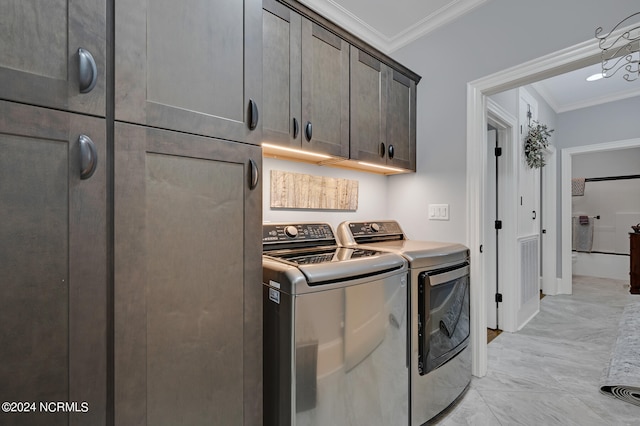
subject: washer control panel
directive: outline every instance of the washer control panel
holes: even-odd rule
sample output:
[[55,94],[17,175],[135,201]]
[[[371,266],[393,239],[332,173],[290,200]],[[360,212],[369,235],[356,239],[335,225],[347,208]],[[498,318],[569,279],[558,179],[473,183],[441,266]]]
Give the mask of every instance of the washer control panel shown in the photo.
[[320,244],[329,243],[333,243],[335,239],[333,231],[331,227],[328,223],[314,223],[292,224],[271,224],[267,223],[263,225],[263,244],[298,242],[317,242]]
[[369,236],[403,234],[402,230],[397,222],[393,221],[378,221],[374,222],[349,222],[349,231],[354,237]]

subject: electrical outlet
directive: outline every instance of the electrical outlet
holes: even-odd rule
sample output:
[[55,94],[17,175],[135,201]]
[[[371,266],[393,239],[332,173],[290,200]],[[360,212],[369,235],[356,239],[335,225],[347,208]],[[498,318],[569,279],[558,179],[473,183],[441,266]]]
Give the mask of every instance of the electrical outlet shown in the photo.
[[428,207],[428,212],[429,220],[438,220],[449,221],[449,204],[430,204]]

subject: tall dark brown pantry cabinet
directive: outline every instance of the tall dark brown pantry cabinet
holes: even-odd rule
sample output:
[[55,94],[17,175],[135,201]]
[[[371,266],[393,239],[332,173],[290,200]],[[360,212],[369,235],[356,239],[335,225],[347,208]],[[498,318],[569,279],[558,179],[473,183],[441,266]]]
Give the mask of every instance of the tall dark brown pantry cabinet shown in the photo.
[[4,403],[0,416],[0,424],[32,426],[80,425],[103,426],[107,421],[107,375],[108,281],[107,134],[105,121],[106,105],[106,0],[7,0],[0,3],[0,402]]
[[114,424],[138,426],[261,425],[262,421],[261,181],[262,97],[262,5],[260,0],[197,0],[186,2],[163,0],[118,0],[115,4],[115,30],[114,229]]
[[[32,426],[105,425],[106,414],[107,314],[107,252],[106,139],[104,119],[8,102],[0,101],[0,399],[5,404],[0,414],[0,424]],[[58,409],[56,402],[77,403],[74,409]]]

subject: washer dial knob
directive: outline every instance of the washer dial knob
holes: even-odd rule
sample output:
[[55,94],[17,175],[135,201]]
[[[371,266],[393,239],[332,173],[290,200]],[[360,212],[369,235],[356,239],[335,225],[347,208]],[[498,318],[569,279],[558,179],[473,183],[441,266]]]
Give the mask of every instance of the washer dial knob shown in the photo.
[[298,231],[296,227],[294,226],[287,226],[285,229],[285,233],[288,237],[293,238],[297,237],[298,233]]
[[380,231],[380,227],[379,224],[375,223],[372,223],[371,226],[371,230],[374,232],[378,232]]

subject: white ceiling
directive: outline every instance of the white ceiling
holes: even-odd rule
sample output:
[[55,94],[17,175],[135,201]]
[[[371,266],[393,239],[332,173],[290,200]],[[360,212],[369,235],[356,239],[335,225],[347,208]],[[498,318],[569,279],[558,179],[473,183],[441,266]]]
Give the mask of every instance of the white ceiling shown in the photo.
[[[388,55],[403,46],[452,21],[488,0],[306,0],[298,0]],[[630,83],[624,80],[620,72],[612,77],[588,83],[586,77],[601,71],[600,64],[592,66],[535,83],[534,87],[556,112],[559,113],[640,95],[640,79]]]
[[586,78],[603,70],[600,63],[557,76],[532,84],[536,90],[556,112],[560,113],[632,97],[640,96],[640,79],[631,82],[624,80],[622,70],[609,78],[604,78],[596,81],[588,82]]

